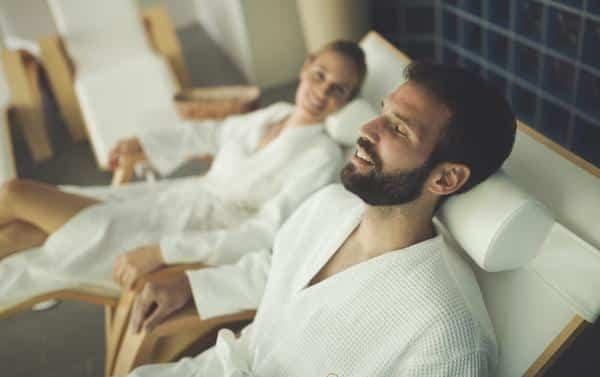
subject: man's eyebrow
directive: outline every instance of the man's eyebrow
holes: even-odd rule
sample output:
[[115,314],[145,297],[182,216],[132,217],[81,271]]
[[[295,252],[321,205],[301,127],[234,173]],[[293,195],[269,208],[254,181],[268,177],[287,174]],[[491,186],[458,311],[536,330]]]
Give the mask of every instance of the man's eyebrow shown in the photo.
[[[398,119],[404,122],[405,123],[414,131],[415,128],[420,128],[421,124],[418,120],[414,119],[408,118],[395,112],[390,110],[388,113],[392,115],[393,117]],[[381,102],[382,104],[382,110],[389,109],[389,106],[387,106],[388,101],[384,98]]]

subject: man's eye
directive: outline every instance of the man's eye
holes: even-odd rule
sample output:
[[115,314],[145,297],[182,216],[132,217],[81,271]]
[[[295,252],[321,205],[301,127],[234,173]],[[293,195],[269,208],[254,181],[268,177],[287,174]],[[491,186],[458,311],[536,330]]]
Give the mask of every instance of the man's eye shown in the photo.
[[395,132],[404,136],[408,135],[407,134],[403,126],[404,125],[399,124],[395,124],[394,127]]
[[314,79],[321,81],[324,79],[324,74],[320,71],[313,71],[313,73],[312,75]]

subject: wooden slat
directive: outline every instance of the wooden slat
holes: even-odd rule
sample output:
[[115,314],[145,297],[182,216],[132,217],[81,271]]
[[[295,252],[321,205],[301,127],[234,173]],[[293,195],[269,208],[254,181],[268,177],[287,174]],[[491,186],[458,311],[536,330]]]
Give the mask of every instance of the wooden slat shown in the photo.
[[518,129],[552,150],[578,167],[597,177],[600,177],[600,168],[580,157],[545,136],[524,123],[519,121],[518,124]]
[[590,324],[578,315],[575,315],[563,330],[552,341],[528,369],[524,375],[524,377],[537,377],[541,376],[549,370],[549,369],[558,358],[573,342],[583,331]]
[[170,65],[176,77],[180,89],[185,88],[190,86],[190,79],[183,56],[181,46],[177,37],[174,27],[169,18],[167,10],[164,5],[157,5],[146,9],[142,11],[142,18],[151,44],[157,52],[165,57]]
[[106,352],[106,375],[110,376],[115,373],[115,366],[117,362],[117,356],[128,325],[132,307],[137,293],[131,290],[127,290],[122,293],[110,318],[105,318],[105,322],[107,322],[110,332],[106,340],[107,349]]
[[11,132],[12,122],[12,118],[11,114],[14,114],[14,108],[10,106],[0,110],[0,117],[2,117],[4,121],[3,123],[5,128],[4,130],[0,130],[3,133],[6,140],[6,150],[4,158],[8,158],[10,161],[8,162],[16,176],[16,163],[14,157],[14,152],[12,142],[12,136]]
[[57,101],[58,106],[63,119],[66,123],[72,140],[76,142],[87,139],[87,133],[85,123],[75,91],[74,82],[75,69],[59,36],[44,37],[38,41],[40,47],[42,58],[50,83],[53,93]]
[[112,352],[110,342],[112,330],[112,325],[114,318],[115,312],[115,308],[110,306],[105,306],[104,311],[105,309],[105,356],[106,354],[105,361],[105,376],[110,377],[112,374],[112,357],[108,355]]
[[33,297],[17,305],[5,310],[0,310],[0,319],[7,317],[28,309],[34,305],[41,302],[51,300],[72,300],[85,302],[98,305],[111,306],[116,306],[118,299],[112,296],[83,290],[71,289],[64,289]]
[[40,82],[40,67],[33,56],[23,50],[3,50],[2,55],[6,79],[11,91],[11,103],[14,108],[17,123],[22,129],[24,137],[33,160],[37,162],[46,160],[52,157],[53,153],[45,119]]

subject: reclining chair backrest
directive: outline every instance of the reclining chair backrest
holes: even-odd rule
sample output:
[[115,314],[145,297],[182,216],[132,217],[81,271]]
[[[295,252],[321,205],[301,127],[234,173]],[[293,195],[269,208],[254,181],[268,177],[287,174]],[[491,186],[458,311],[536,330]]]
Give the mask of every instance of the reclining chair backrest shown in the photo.
[[[520,125],[514,150],[503,168],[506,173],[494,174],[494,179],[467,193],[448,200],[440,214],[440,229],[457,254],[450,257],[451,268],[459,272],[459,278],[465,282],[467,288],[464,293],[471,298],[476,314],[480,314],[485,329],[486,308],[492,321],[499,347],[498,377],[536,375],[543,370],[584,323],[594,321],[600,311],[600,301],[596,292],[600,291],[600,238],[597,220],[600,216],[600,185],[598,181],[598,170],[586,164],[587,171],[571,163],[535,138],[527,127]],[[402,70],[410,60],[373,31],[364,38],[361,44],[366,53],[369,72],[361,94],[367,102],[375,105],[398,84],[402,77]],[[470,263],[486,303],[484,308],[476,290],[469,289],[469,279],[474,279],[465,268],[465,263]],[[563,223],[586,239],[588,244],[557,222]],[[558,221],[554,222],[540,202],[547,206]],[[468,219],[480,219],[478,224],[467,224]],[[523,193],[520,187],[534,195],[535,199]]]
[[[8,112],[10,97],[9,88],[6,79],[2,59],[0,59],[0,184],[16,176],[16,172],[11,140],[8,117]],[[2,54],[2,50],[0,47],[0,55]]]
[[[113,0],[91,1],[69,0],[50,0],[49,4],[55,20],[58,31],[65,42],[66,48],[76,65],[76,69],[92,70],[101,69],[138,56],[153,53],[147,38],[139,14],[139,10],[134,1],[130,0]],[[139,20],[139,22],[132,22],[132,20]]]
[[51,11],[55,15],[58,30],[75,65],[75,90],[94,152],[100,167],[107,168],[109,150],[120,140],[137,135],[145,128],[155,125],[168,127],[178,120],[172,99],[177,87],[176,78],[165,59],[153,52],[146,37],[138,8],[133,0],[82,1],[78,0],[50,0]]

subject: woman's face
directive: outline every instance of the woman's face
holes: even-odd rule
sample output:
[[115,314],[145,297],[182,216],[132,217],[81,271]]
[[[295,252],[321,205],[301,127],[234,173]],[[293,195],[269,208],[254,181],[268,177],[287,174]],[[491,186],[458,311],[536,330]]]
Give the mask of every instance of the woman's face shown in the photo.
[[330,114],[336,111],[348,102],[359,81],[356,67],[350,59],[334,51],[326,50],[318,55],[307,60],[302,69],[300,76],[300,83],[296,93],[295,101],[297,106],[297,111],[301,112],[302,118],[309,123],[317,123],[322,121]]

